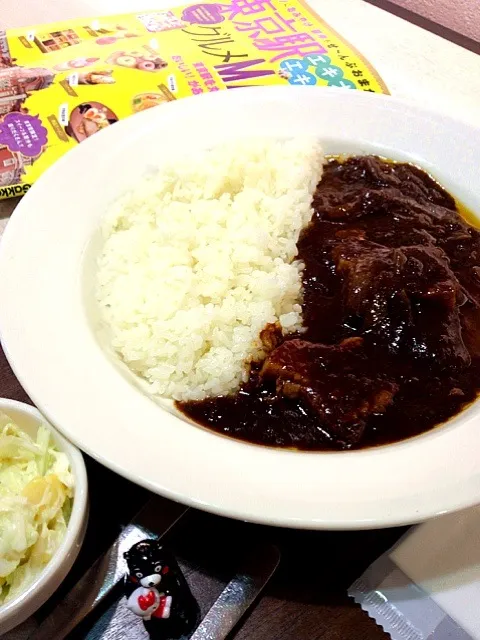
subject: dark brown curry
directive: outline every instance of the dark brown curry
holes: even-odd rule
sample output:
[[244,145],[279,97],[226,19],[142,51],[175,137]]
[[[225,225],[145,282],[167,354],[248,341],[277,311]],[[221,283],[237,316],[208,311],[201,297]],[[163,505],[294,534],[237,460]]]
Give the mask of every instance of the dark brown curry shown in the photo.
[[477,396],[480,386],[480,232],[461,218],[454,198],[424,172],[414,166],[388,162],[375,157],[354,157],[342,162],[332,158],[314,195],[314,219],[301,235],[297,255],[305,264],[303,275],[303,313],[305,333],[284,338],[271,326],[261,335],[270,352],[265,361],[253,366],[248,383],[235,395],[179,404],[180,409],[194,420],[218,432],[255,443],[309,450],[356,448],[397,441],[425,432],[457,413]]

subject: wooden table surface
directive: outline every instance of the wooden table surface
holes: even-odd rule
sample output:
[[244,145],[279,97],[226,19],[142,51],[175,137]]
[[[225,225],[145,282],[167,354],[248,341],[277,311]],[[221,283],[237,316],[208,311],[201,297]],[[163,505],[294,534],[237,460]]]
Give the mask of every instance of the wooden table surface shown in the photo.
[[[258,601],[232,635],[236,640],[383,640],[388,636],[346,596],[349,586],[373,560],[392,545],[405,530],[401,529],[360,532],[307,532],[275,529],[226,520],[192,510],[172,537],[172,543],[186,571],[193,592],[205,604],[215,598],[234,570],[236,560],[252,540],[267,539],[279,545],[282,555],[281,567]],[[480,115],[480,57],[359,0],[308,0],[314,8],[365,55],[379,71],[393,94],[413,99],[424,106],[435,102],[436,107],[471,122],[478,122]],[[91,504],[90,521],[85,542],[75,566],[56,596],[37,613],[36,620],[41,620],[73,585],[90,565],[113,541],[120,530],[149,498],[148,492],[123,479],[87,457]],[[49,0],[45,4],[33,0],[2,0],[2,26],[11,27],[93,14],[132,11],[142,4],[142,9],[177,3],[166,0],[152,0],[142,3],[132,0]],[[144,637],[141,630],[121,626],[100,635],[97,619],[87,620],[70,638],[118,640]],[[0,395],[29,402],[0,350]],[[0,233],[17,202],[0,203]],[[389,7],[385,0],[368,0],[374,4]],[[25,640],[29,635],[25,633],[10,638]]]

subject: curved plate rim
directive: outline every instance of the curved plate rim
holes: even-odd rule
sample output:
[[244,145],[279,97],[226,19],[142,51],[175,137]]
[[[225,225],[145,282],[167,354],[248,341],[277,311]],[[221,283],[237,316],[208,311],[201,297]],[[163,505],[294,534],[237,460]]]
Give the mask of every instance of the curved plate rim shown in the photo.
[[[296,100],[311,101],[352,112],[354,106],[366,118],[387,113],[390,118],[400,117],[430,124],[424,126],[454,131],[458,140],[480,141],[480,131],[468,125],[393,97],[352,92],[347,94],[337,89],[262,87],[245,89],[241,92],[220,92],[161,105],[122,121],[78,145],[46,172],[21,201],[8,224],[0,246],[0,272],[8,276],[0,279],[0,334],[7,358],[19,380],[42,413],[68,438],[101,463],[138,484],[172,499],[225,516],[272,525],[318,529],[355,529],[406,524],[470,506],[480,501],[480,464],[468,458],[468,451],[480,438],[474,435],[479,406],[474,406],[453,423],[413,440],[383,448],[344,453],[296,453],[269,449],[218,437],[210,432],[175,423],[179,441],[188,432],[189,448],[199,446],[205,459],[199,466],[180,471],[172,483],[173,466],[169,466],[168,456],[176,455],[180,460],[181,442],[168,443],[169,451],[158,453],[167,472],[152,474],[153,456],[132,446],[132,432],[127,425],[120,435],[133,449],[120,457],[118,448],[112,455],[108,439],[100,431],[108,409],[92,388],[93,422],[99,427],[96,436],[79,432],[78,418],[72,419],[72,408],[76,395],[67,385],[64,398],[59,398],[63,373],[46,363],[48,347],[64,365],[54,343],[55,336],[36,333],[31,319],[26,314],[28,305],[20,294],[34,286],[51,286],[43,280],[44,271],[33,272],[19,255],[27,253],[33,263],[39,254],[48,262],[48,223],[44,229],[35,220],[37,202],[47,202],[46,193],[70,167],[78,167],[110,145],[121,145],[150,126],[157,127],[175,116],[249,104],[260,106],[266,100],[294,104]],[[335,496],[335,485],[328,486],[330,494],[311,500],[308,491],[323,489],[332,469],[344,469],[346,456],[352,480],[357,472],[371,466],[386,473],[391,463],[402,472],[401,481],[410,482],[409,472],[417,474],[419,480],[432,483],[427,493],[414,494],[411,487],[402,494],[391,478],[381,476],[356,490],[352,482],[351,506],[345,493],[348,483],[342,488],[342,495]],[[231,476],[227,465],[221,466],[220,457],[226,455],[249,461],[249,469],[257,474],[258,484],[241,474],[233,459]],[[130,397],[135,408],[149,421],[159,409],[145,396],[137,394]],[[465,467],[451,470],[448,486],[434,486],[441,466],[449,461],[458,465],[462,459]],[[219,485],[200,476],[214,464],[225,473]],[[39,233],[37,249],[25,236],[27,221]],[[106,373],[112,367],[101,352],[94,363]],[[281,479],[280,467],[299,474],[297,480]],[[117,378],[111,389],[126,391],[129,382]],[[154,436],[149,424],[142,427],[142,443]],[[141,462],[132,459],[133,453],[148,460],[149,469],[141,469]],[[423,468],[419,459],[426,452],[432,459]],[[53,194],[51,206],[61,206],[61,196]],[[289,489],[290,482],[299,482],[297,494]],[[306,457],[319,459],[316,471]],[[360,492],[370,486],[373,498]],[[89,410],[78,407],[84,419]],[[86,363],[81,363],[84,375],[88,374]],[[176,418],[163,415],[163,423]],[[275,478],[276,490],[267,486]],[[248,485],[240,496],[240,484]],[[190,490],[178,489],[185,486],[185,476]],[[81,305],[72,299],[78,313]],[[257,496],[260,485],[266,493]],[[282,503],[282,498],[289,490],[289,497]],[[294,502],[302,500],[302,509]],[[397,496],[388,494],[396,488]]]

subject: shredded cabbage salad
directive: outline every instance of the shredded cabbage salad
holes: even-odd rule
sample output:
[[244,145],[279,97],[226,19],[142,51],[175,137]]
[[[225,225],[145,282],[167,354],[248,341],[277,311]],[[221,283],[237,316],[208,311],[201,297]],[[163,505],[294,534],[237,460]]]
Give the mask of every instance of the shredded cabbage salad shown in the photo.
[[0,412],[0,606],[22,593],[44,568],[58,548],[66,532],[72,504],[74,481],[67,456],[56,449],[49,429],[44,426],[39,427],[35,440],[22,430],[7,416]]

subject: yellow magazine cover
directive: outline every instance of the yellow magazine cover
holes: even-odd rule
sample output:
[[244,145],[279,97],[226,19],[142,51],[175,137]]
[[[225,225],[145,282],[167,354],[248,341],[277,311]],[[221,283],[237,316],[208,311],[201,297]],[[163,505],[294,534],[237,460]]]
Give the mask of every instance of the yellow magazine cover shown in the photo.
[[226,89],[275,84],[334,86],[342,90],[358,90],[388,93],[386,85],[368,62],[300,0],[233,0],[226,4],[210,3],[194,4],[163,11],[148,11],[97,19],[80,19],[0,32],[0,199],[22,195],[41,174],[64,153],[100,130],[143,110],[187,96]]

